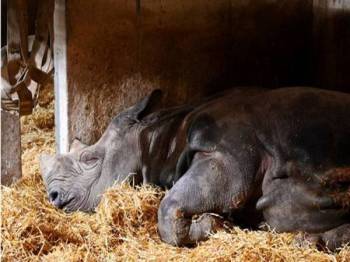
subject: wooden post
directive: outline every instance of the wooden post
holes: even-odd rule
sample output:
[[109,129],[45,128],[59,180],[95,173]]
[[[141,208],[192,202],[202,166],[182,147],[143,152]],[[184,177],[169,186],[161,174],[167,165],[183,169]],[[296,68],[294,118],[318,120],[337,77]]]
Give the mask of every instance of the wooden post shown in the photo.
[[17,112],[10,112],[1,110],[1,184],[8,186],[20,178],[22,173],[21,166],[21,152],[20,129],[20,123],[19,116]]

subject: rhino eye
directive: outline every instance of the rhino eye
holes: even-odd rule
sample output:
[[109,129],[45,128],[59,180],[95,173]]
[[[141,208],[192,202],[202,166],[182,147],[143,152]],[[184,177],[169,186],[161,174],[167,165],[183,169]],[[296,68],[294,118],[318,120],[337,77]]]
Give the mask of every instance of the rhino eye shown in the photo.
[[85,166],[85,168],[89,169],[93,168],[98,164],[99,158],[95,156],[90,152],[83,152],[80,158],[80,162],[82,162]]

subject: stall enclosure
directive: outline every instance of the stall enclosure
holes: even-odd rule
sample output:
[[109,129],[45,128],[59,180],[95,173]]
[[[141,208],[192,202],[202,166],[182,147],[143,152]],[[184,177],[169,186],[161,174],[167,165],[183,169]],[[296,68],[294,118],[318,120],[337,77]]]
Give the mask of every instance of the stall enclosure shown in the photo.
[[231,87],[251,85],[274,88],[283,86],[308,85],[348,92],[350,60],[349,46],[350,42],[350,0],[248,0],[195,0],[191,1],[175,0],[156,1],[154,0],[118,1],[107,0],[73,1],[56,0],[55,17],[56,99],[57,103],[56,114],[57,141],[61,152],[66,152],[72,139],[77,138],[88,144],[95,142],[100,136],[113,116],[156,88],[164,90],[164,97],[161,102],[163,107],[190,102]]

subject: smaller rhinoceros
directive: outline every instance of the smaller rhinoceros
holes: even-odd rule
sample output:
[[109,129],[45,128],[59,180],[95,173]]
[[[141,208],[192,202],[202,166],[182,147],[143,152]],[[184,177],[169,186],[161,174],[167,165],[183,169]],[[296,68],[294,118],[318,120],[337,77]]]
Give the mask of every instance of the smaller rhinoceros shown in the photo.
[[71,211],[77,210],[90,211],[97,206],[104,191],[112,185],[130,179],[171,188],[162,201],[158,213],[158,229],[162,240],[173,245],[187,245],[206,239],[215,229],[218,218],[212,212],[253,226],[264,220],[278,231],[302,231],[310,233],[312,238],[332,249],[350,241],[350,208],[346,199],[350,194],[350,94],[303,87],[270,90],[249,88],[231,90],[196,105],[189,105],[152,112],[153,105],[159,100],[160,91],[155,91],[135,105],[116,116],[98,142],[89,147],[76,140],[72,145],[70,153],[53,156],[43,155],[41,159],[42,173],[50,200],[56,207]]

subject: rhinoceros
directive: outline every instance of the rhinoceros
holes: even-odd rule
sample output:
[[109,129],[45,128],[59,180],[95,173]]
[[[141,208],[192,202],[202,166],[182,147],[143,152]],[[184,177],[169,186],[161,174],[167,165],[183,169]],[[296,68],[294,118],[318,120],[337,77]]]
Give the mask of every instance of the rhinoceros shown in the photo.
[[102,136],[95,144],[88,146],[75,139],[68,154],[46,155],[41,156],[41,170],[50,201],[57,207],[69,212],[77,210],[92,211],[97,206],[104,191],[113,184],[130,180],[162,186],[169,189],[158,210],[158,230],[162,240],[175,246],[191,245],[207,238],[220,222],[215,214],[253,227],[263,221],[279,232],[305,232],[309,237],[331,249],[335,249],[350,240],[350,94],[307,87],[288,87],[279,89],[237,88],[192,105],[186,105],[153,112],[161,94],[157,89],[138,103],[117,115],[111,122]]

